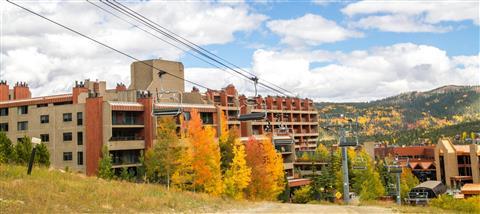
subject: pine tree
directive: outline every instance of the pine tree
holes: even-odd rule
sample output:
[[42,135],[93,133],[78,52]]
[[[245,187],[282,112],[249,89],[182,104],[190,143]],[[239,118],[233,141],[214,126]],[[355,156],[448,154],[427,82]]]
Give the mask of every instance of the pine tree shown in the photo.
[[43,143],[40,144],[36,146],[35,162],[41,165],[48,167],[50,166],[50,155],[48,150],[45,144]]
[[219,146],[215,139],[215,132],[211,126],[207,126],[203,128],[199,113],[195,109],[191,113],[191,119],[188,125],[188,137],[193,149],[192,156],[192,165],[194,173],[194,183],[195,189],[197,189],[213,195],[220,195],[223,191],[223,186],[220,165],[220,151]]
[[0,132],[0,163],[11,163],[15,161],[15,150],[13,145],[11,141],[6,135],[4,132]]
[[98,175],[96,175],[100,178],[109,180],[113,178],[114,176],[114,172],[112,168],[112,159],[107,146],[105,144],[102,148],[102,157],[99,162]]
[[16,162],[19,164],[23,164],[21,165],[28,163],[30,158],[33,147],[32,142],[31,144],[30,138],[26,137],[23,137],[15,146]]
[[246,158],[245,147],[237,140],[233,149],[234,156],[229,168],[226,170],[224,179],[225,193],[226,195],[235,199],[239,199],[243,198],[243,194],[244,189],[248,186],[251,180],[251,169],[247,166],[246,162]]
[[233,149],[236,141],[238,137],[238,130],[234,128],[235,129],[228,129],[227,122],[225,115],[222,110],[221,115],[221,133],[219,137],[219,143],[221,155],[221,167],[223,174],[228,169],[234,157],[234,154]]
[[172,118],[162,118],[159,122],[159,126],[157,132],[157,142],[153,149],[147,151],[145,159],[145,165],[146,169],[147,177],[150,182],[158,182],[167,185],[167,188],[170,188],[171,178],[176,169],[181,152],[181,148],[179,144],[179,140],[176,134],[176,124]]

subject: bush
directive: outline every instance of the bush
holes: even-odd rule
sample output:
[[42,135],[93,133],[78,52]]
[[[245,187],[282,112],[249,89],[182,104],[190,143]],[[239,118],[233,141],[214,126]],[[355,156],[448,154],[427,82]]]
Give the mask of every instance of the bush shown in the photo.
[[441,209],[452,210],[471,213],[476,213],[480,212],[480,196],[471,197],[466,199],[456,199],[449,195],[442,195],[437,198],[432,200],[431,200],[429,204],[434,207],[441,208]]
[[294,191],[294,194],[292,200],[295,203],[306,203],[312,200],[311,195],[311,186],[309,185],[308,185],[301,187],[301,188]]

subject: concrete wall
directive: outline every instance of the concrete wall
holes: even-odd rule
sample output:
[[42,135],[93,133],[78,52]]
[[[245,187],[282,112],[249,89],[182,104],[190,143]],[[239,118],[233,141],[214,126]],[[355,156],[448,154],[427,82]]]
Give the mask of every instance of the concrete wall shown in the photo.
[[[53,167],[60,168],[70,167],[68,168],[75,171],[84,171],[85,167],[77,164],[77,152],[84,151],[84,145],[77,145],[77,132],[82,132],[84,136],[83,143],[85,145],[85,136],[84,125],[78,126],[77,123],[77,112],[83,112],[83,119],[85,116],[84,112],[85,110],[84,105],[58,105],[48,104],[48,107],[37,107],[37,105],[28,105],[28,114],[22,115],[18,114],[18,107],[9,107],[9,116],[0,116],[0,123],[9,123],[9,130],[6,135],[16,144],[17,139],[25,136],[30,137],[35,137],[40,138],[40,134],[49,134],[49,142],[45,142],[51,156],[50,160]],[[28,129],[24,131],[17,131],[17,124],[22,121],[28,121]],[[63,142],[63,133],[70,132],[72,133],[72,141]],[[72,152],[72,161],[63,161],[63,152]],[[63,113],[72,113],[72,121],[68,122],[63,122]],[[49,123],[42,124],[40,121],[40,115],[49,115]],[[85,156],[83,159],[85,164]]]

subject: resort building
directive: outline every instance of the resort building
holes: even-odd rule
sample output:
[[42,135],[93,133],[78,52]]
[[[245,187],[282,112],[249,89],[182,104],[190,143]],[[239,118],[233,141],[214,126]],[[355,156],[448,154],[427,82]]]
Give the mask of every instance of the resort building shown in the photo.
[[[163,60],[149,60],[131,63],[131,82],[129,86],[119,83],[112,89],[107,89],[105,81],[95,81],[87,80],[75,83],[70,93],[66,94],[38,97],[32,97],[27,83],[17,83],[11,90],[6,81],[0,81],[0,129],[15,143],[25,136],[40,138],[46,145],[50,152],[52,166],[56,168],[67,168],[91,175],[96,174],[103,144],[107,145],[113,160],[113,167],[117,169],[139,166],[139,157],[144,150],[152,147],[156,141],[156,119],[154,112],[169,109],[180,109],[182,118],[189,120],[191,110],[196,109],[200,114],[204,124],[214,126],[220,135],[221,111],[225,114],[229,128],[237,127],[242,137],[263,134],[267,132],[280,133],[274,140],[275,145],[287,161],[285,166],[290,166],[294,159],[294,150],[315,150],[318,135],[317,112],[313,105],[313,100],[278,96],[256,97],[256,104],[247,103],[247,97],[238,93],[232,84],[220,90],[207,90],[204,94],[194,87],[191,92],[185,92],[184,72],[183,63]],[[238,116],[252,112],[267,112],[266,120],[248,121],[237,121]],[[290,141],[285,141],[285,135]],[[161,72],[151,67],[158,68]]]

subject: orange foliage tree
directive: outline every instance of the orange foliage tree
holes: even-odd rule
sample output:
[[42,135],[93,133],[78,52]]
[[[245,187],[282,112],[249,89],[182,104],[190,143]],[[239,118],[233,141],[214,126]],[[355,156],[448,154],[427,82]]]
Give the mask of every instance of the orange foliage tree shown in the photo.
[[257,140],[252,136],[248,141],[245,147],[247,156],[246,158],[247,164],[251,169],[251,181],[246,190],[246,192],[250,199],[272,200],[276,200],[278,195],[284,190],[284,183],[285,181],[284,176],[283,161],[281,155],[276,152],[269,136],[264,140]]
[[193,182],[195,190],[199,190],[214,195],[220,195],[223,191],[222,177],[220,167],[220,153],[219,146],[215,139],[215,130],[210,126],[203,127],[201,119],[198,111],[194,109],[191,113],[191,119],[188,124],[187,130],[188,140],[192,149],[192,156]]

